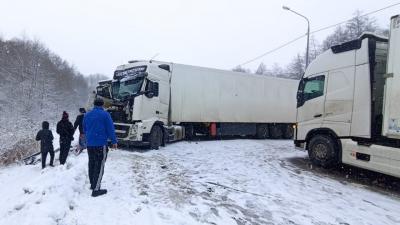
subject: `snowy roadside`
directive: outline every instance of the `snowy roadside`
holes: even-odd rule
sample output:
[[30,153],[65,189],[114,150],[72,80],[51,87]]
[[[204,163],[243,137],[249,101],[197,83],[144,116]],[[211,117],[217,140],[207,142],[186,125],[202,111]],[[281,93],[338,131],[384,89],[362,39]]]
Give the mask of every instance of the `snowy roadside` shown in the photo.
[[110,152],[102,185],[110,191],[105,197],[91,198],[87,175],[87,155],[83,153],[77,157],[73,156],[68,159],[67,165],[51,168],[41,171],[39,165],[31,166],[16,166],[0,169],[0,224],[20,225],[28,224],[141,224],[320,224],[400,224],[398,213],[400,209],[400,198],[372,191],[360,185],[320,176],[291,164],[287,159],[294,157],[305,157],[306,153],[295,150],[291,141],[282,141],[233,140],[225,141],[181,142],[169,145],[159,151],[141,151],[137,152],[119,151]]

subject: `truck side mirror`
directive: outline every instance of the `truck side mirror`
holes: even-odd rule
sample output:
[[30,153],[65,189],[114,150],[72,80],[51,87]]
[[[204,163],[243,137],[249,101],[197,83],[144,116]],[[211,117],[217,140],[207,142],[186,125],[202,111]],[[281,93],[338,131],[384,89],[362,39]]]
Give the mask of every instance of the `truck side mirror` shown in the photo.
[[145,90],[145,96],[149,98],[157,97],[159,94],[159,86],[158,82],[153,82],[149,80],[147,80],[147,82]]
[[153,84],[153,88],[152,92],[155,94],[153,95],[157,97],[159,94],[159,83],[158,82],[154,82]]
[[297,97],[297,108],[302,106],[303,104],[304,106],[304,100],[305,102],[304,95],[304,89],[305,81],[302,79],[299,83],[298,91],[297,94],[296,99]]

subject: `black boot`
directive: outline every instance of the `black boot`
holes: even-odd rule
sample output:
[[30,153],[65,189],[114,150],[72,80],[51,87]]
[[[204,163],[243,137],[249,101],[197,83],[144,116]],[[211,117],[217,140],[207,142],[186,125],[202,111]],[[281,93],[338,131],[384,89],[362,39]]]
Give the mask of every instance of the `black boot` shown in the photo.
[[105,189],[100,189],[98,190],[93,190],[92,195],[92,197],[97,197],[103,195],[107,193],[107,190]]

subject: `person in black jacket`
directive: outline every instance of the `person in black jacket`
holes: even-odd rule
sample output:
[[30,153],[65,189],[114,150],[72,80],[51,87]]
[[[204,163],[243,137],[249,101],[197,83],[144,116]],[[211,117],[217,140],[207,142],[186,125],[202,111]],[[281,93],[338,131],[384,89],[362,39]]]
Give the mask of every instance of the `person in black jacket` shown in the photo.
[[36,141],[40,141],[41,145],[41,155],[42,169],[44,169],[46,164],[46,162],[47,154],[50,153],[50,166],[53,166],[54,159],[53,136],[52,132],[49,129],[49,124],[47,121],[43,121],[42,126],[42,130],[39,131],[36,136]]
[[86,112],[85,108],[81,108],[79,109],[80,115],[77,116],[75,121],[74,124],[74,133],[78,127],[79,131],[80,134],[79,137],[79,141],[76,154],[78,154],[82,152],[82,150],[86,149],[86,138],[83,129],[83,119]]
[[69,151],[71,144],[72,139],[73,141],[74,128],[72,124],[69,120],[69,116],[67,112],[64,111],[62,115],[62,119],[57,123],[57,132],[60,136],[60,154],[59,156],[60,164],[65,164]]

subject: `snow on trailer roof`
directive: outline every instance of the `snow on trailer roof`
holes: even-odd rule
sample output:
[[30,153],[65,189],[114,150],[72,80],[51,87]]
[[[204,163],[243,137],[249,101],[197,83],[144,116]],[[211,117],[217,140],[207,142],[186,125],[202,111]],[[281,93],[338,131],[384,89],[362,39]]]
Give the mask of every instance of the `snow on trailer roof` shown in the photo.
[[175,65],[187,66],[200,69],[207,70],[212,70],[222,72],[228,72],[232,74],[233,75],[238,75],[255,76],[259,77],[260,76],[264,77],[268,79],[274,79],[291,80],[295,80],[295,79],[283,77],[270,76],[261,74],[251,73],[241,72],[237,71],[220,69],[208,67],[199,66],[169,62],[160,61],[154,60],[132,60],[125,64],[117,66],[116,71],[126,70],[132,68],[130,67],[135,67],[139,65],[150,65],[154,63],[155,64],[160,65],[164,64],[171,65],[172,71],[173,71],[174,64]]

